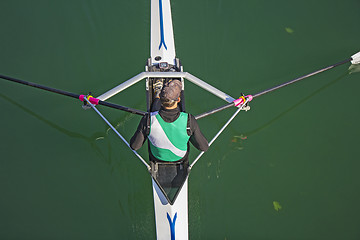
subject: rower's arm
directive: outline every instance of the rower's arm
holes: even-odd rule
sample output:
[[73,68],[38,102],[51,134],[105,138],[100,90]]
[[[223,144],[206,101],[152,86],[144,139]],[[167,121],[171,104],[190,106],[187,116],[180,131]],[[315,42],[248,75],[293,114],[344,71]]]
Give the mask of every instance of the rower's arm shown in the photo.
[[208,141],[202,133],[198,124],[195,118],[195,117],[190,114],[189,113],[190,121],[190,127],[192,135],[190,137],[190,141],[193,145],[195,147],[199,150],[202,151],[207,151],[209,147]]
[[131,139],[130,142],[130,146],[133,150],[137,150],[141,148],[146,140],[147,138],[147,115],[145,115],[141,120],[135,133]]

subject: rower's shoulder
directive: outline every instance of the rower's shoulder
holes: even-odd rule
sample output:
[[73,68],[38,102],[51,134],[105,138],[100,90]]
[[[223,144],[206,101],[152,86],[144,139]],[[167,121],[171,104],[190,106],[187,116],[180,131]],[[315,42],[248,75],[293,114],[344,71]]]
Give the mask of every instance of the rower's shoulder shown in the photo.
[[188,118],[192,120],[196,121],[196,118],[194,117],[195,116],[190,113],[186,113],[186,112],[184,113],[188,114]]
[[190,113],[186,113],[188,114],[188,118],[187,123],[188,121],[188,127],[193,131],[194,131],[198,128],[199,128],[196,118]]

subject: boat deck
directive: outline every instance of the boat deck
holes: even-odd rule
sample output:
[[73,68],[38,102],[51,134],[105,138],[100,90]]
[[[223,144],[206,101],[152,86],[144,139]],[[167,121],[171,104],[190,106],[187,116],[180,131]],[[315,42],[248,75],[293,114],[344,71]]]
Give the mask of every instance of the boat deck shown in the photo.
[[179,193],[187,178],[189,173],[188,169],[189,165],[188,162],[179,162],[181,163],[175,162],[176,163],[168,162],[151,162],[151,175],[153,179],[157,184],[160,189],[163,193],[169,203],[172,205],[175,201]]

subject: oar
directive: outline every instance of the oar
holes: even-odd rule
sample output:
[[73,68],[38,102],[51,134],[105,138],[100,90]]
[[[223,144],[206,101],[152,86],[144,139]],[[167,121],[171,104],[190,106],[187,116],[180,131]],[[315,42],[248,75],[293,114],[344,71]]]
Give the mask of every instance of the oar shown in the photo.
[[74,98],[84,101],[84,98],[86,98],[93,104],[97,105],[101,105],[124,111],[143,116],[147,113],[146,112],[139,110],[119,105],[99,100],[99,99],[89,96],[91,97],[86,97],[85,95],[81,95],[65,91],[34,83],[22,80],[7,76],[1,75],[0,74],[0,78],[13,82],[14,82],[25,85],[55,93]]
[[[351,56],[351,58],[345,60],[334,64],[329,66],[313,72],[284,83],[271,88],[260,92],[253,95],[248,95],[247,97],[252,97],[249,101],[253,100],[252,99],[260,96],[274,91],[289,85],[297,82],[315,75],[321,73],[346,63],[350,62],[353,64],[360,64],[360,52],[357,53]],[[234,106],[239,106],[243,100],[240,98],[241,99],[237,99],[232,102],[225,105],[195,116],[196,119],[199,119],[231,107]]]

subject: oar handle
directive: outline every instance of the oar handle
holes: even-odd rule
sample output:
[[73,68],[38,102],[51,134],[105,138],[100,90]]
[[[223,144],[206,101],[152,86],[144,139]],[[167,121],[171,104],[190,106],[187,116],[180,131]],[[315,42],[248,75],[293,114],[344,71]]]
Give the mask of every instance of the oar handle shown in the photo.
[[233,102],[229,103],[225,105],[211,110],[197,115],[195,117],[196,120],[200,119],[213,114],[226,109],[232,107],[236,105],[234,104],[236,103]]
[[147,112],[132,108],[115,104],[108,102],[104,102],[106,101],[99,100],[99,105],[100,105],[116,109],[128,112],[134,114],[142,116],[144,116],[148,113]]
[[246,96],[242,96],[239,98],[234,100],[234,101],[229,103],[225,105],[214,109],[201,114],[195,116],[196,121],[197,120],[204,117],[208,116],[215,113],[226,109],[234,106],[238,107],[242,105],[245,101],[250,102],[253,98],[253,96],[252,95],[248,95]]

